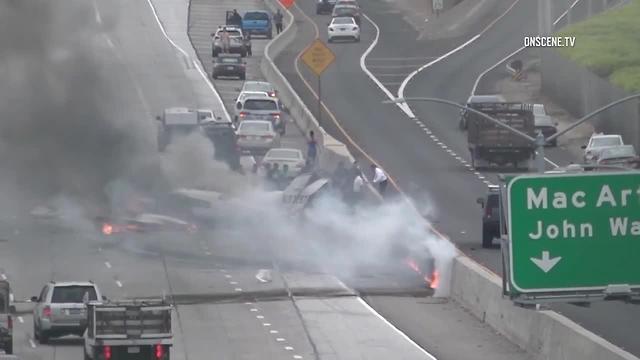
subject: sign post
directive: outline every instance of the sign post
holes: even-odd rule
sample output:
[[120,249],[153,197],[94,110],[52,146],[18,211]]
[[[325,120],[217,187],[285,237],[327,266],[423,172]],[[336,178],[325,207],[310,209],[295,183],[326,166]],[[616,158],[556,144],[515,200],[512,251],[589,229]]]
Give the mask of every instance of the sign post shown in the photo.
[[444,7],[443,0],[432,0],[432,6],[433,12],[438,18],[440,11],[442,11]]
[[640,172],[605,172],[586,174],[572,173],[566,174],[524,175],[516,177],[507,185],[508,231],[511,241],[509,249],[509,280],[512,294],[580,294],[631,295],[632,291],[640,290],[640,211]]
[[316,39],[304,52],[301,57],[303,61],[317,77],[317,97],[318,101],[317,118],[318,121],[321,125],[322,113],[321,81],[321,75],[335,60],[335,56],[331,50],[325,45],[323,41]]

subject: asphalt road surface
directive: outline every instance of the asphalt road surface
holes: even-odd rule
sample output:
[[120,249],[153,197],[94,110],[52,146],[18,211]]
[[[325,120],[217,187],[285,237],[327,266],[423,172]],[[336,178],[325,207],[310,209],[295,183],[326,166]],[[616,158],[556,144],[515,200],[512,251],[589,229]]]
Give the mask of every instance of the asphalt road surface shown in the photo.
[[[375,26],[367,21],[362,24],[361,44],[329,44],[336,55],[336,61],[322,75],[322,98],[331,113],[323,114],[322,126],[357,153],[361,148],[383,166],[397,181],[400,187],[420,204],[427,201],[425,213],[437,229],[451,238],[462,251],[497,273],[501,273],[499,250],[480,248],[481,210],[474,200],[484,194],[487,183],[497,183],[496,173],[478,172],[467,166],[469,159],[465,135],[457,129],[458,111],[445,106],[422,103],[410,104],[419,121],[410,120],[395,106],[380,103],[387,97],[360,68],[361,57],[376,36]],[[529,1],[521,1],[479,40],[416,76],[407,86],[404,96],[437,97],[459,102],[466,100],[479,74],[521,46],[523,36],[537,33],[537,3]],[[401,81],[397,74],[408,74],[418,59],[431,59],[442,55],[466,41],[470,36],[431,43],[425,40],[416,43],[417,32],[404,22],[401,14],[384,1],[369,1],[363,5],[363,10],[380,28],[379,42],[367,59],[366,64],[395,95]],[[619,346],[638,355],[640,351],[633,330],[637,325],[640,314],[637,306],[615,302],[595,304],[589,309],[568,305],[553,307],[583,326]],[[302,63],[299,68],[306,81],[300,80],[298,72],[292,65],[297,54],[314,36],[315,30],[295,8],[298,21],[303,23],[298,39],[287,52],[277,59],[277,64],[311,109],[315,108],[315,100],[307,87],[315,87],[315,79]],[[321,39],[326,39],[327,16],[316,16],[311,1],[304,1],[297,4],[317,25]],[[561,148],[547,150],[546,156],[552,162],[561,166],[578,160]],[[492,19],[481,19],[475,28],[478,32]],[[564,10],[556,5],[554,12],[557,16]],[[581,11],[579,6],[574,13],[578,18]]]

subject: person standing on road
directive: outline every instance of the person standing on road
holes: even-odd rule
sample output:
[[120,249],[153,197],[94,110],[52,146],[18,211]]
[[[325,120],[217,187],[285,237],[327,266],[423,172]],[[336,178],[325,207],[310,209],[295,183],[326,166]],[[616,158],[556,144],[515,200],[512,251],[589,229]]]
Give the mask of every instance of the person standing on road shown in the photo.
[[220,37],[222,48],[222,53],[229,53],[230,43],[230,35],[228,32],[226,27],[224,27],[220,35]]
[[236,9],[233,9],[233,11],[230,21],[235,25],[241,28],[242,26],[242,16],[238,13]]
[[313,130],[312,130],[310,131],[309,132],[309,139],[307,143],[307,163],[310,168],[314,165],[315,165],[317,154],[317,142],[315,139],[315,134]]
[[353,180],[352,187],[352,206],[356,206],[362,201],[363,197],[363,189],[365,181],[363,175],[362,177],[362,173],[358,170],[357,174]]
[[283,28],[283,15],[280,10],[281,9],[278,9],[273,18],[276,26],[276,30],[277,34],[280,34],[282,32]]
[[373,178],[372,182],[378,185],[378,190],[380,194],[380,195],[384,197],[387,185],[388,185],[388,178],[384,171],[378,167],[374,164],[373,165],[372,163],[371,168],[373,172]]

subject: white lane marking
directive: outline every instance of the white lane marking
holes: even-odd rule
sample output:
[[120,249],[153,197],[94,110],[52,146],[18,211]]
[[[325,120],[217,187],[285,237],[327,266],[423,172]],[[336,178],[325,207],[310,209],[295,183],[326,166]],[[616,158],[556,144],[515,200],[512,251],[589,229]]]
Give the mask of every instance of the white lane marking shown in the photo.
[[428,60],[437,58],[437,56],[431,56],[427,57],[383,57],[369,58],[366,60],[371,61],[400,61],[421,60]]
[[30,338],[29,340],[29,344],[31,348],[35,349],[36,347],[36,345],[34,341],[32,341],[34,340]]
[[[368,68],[375,69],[393,69],[410,68],[414,68],[420,65],[418,64],[404,64],[400,65],[369,65]],[[401,76],[405,76],[407,75],[403,75]]]
[[235,288],[234,291],[238,292],[242,292],[244,290],[241,288]]
[[[490,29],[499,21],[509,13],[521,0],[515,0],[500,16],[495,19],[489,24],[478,34],[474,36],[466,42],[454,49],[434,60],[424,65],[409,75],[403,82],[401,86],[398,91],[398,97],[404,97],[404,91],[408,83],[419,73],[437,63],[445,59],[463,49],[474,42],[487,32]],[[413,114],[410,110],[411,117]]]
[[208,256],[212,255],[213,254],[209,251],[207,251],[204,253]]
[[556,26],[558,22],[562,20],[568,13],[568,12],[576,6],[581,0],[575,0],[570,7],[561,14],[553,23],[554,26]]
[[235,281],[230,281],[229,284],[232,285],[236,285],[239,283]]
[[278,337],[280,338],[276,338],[277,343],[278,342],[283,342],[287,340],[284,338]]
[[284,349],[288,351],[293,351],[294,349],[293,347],[289,346],[285,346]]
[[254,303],[250,302],[245,302],[245,305],[251,305]]
[[159,17],[156,9],[151,0],[146,0],[158,25],[164,37],[169,41],[171,45],[184,55],[195,67],[208,86],[219,102],[222,108],[222,110],[225,114],[228,121],[231,121],[231,117],[228,112],[220,95],[216,90],[214,86],[198,62],[198,61],[191,59],[187,52],[177,45],[168,35]]
[[24,323],[24,320],[22,316],[18,316],[17,318],[20,323]]
[[117,286],[121,288],[123,287],[123,285],[121,281],[119,280],[117,280],[115,281]]
[[98,24],[102,25],[102,20],[99,9],[98,8],[97,1],[95,0],[93,2],[94,11],[95,15],[95,20]]
[[110,269],[112,268],[112,266],[108,261],[104,261],[106,262],[104,263],[107,268]]
[[397,328],[386,319],[361,298],[358,296],[358,301],[364,306],[372,313],[391,328],[394,330],[407,341],[420,351],[426,355],[433,360],[437,360],[435,357],[424,349],[403,332]]
[[225,269],[220,269],[219,271],[223,273],[226,273],[228,271]]
[[273,324],[269,323],[263,323],[263,326],[265,327],[269,327]]
[[264,319],[264,316],[262,315],[256,315],[256,318],[259,319]]
[[256,308],[252,308],[251,307],[250,312],[257,312],[260,311]]
[[7,278],[6,274],[2,273],[1,275],[0,273],[0,277],[4,280],[5,280],[6,282]]
[[304,358],[300,355],[293,355],[293,358],[296,359],[302,359]]
[[[115,46],[111,38],[105,33],[103,33],[103,37],[110,48],[115,50]],[[121,59],[120,54],[118,53],[116,53],[117,57]]]
[[232,278],[232,275],[227,274],[226,273],[225,278]]
[[481,175],[477,177],[481,180],[482,180],[486,179],[486,177]]
[[273,330],[268,331],[272,334],[276,334],[280,332],[277,330],[271,329]]

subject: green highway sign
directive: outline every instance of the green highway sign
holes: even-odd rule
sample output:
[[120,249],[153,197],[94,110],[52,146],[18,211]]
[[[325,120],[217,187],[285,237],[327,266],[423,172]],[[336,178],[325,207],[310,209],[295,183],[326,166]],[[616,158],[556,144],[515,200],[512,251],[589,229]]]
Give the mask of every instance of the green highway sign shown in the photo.
[[525,175],[516,177],[508,186],[508,233],[510,237],[510,277],[512,288],[519,293],[533,293],[606,289],[608,285],[628,285],[632,288],[640,286],[640,173],[630,172],[613,173]]

